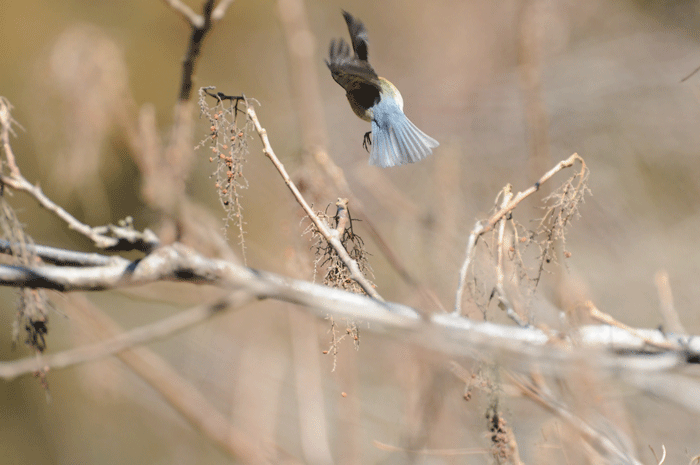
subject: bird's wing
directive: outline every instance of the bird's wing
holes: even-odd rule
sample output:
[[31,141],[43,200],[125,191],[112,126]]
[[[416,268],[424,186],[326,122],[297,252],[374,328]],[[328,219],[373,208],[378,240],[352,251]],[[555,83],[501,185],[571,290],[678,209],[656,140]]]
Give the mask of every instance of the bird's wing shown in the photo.
[[368,86],[375,87],[378,91],[380,88],[379,77],[369,63],[365,60],[361,60],[356,57],[351,55],[350,46],[342,39],[337,40],[333,40],[330,45],[328,66],[334,79],[348,92],[359,89],[364,86]]
[[362,21],[355,18],[349,13],[347,11],[343,11],[343,15],[348,27],[354,52],[357,59],[364,61],[368,61],[368,36],[367,31]]

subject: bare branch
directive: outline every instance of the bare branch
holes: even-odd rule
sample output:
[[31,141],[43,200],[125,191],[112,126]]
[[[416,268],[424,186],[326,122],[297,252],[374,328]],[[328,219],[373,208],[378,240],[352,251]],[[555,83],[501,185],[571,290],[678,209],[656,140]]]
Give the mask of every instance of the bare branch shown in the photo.
[[65,210],[56,204],[45,195],[40,187],[31,184],[19,174],[12,177],[0,175],[0,183],[13,189],[25,192],[31,195],[38,201],[41,206],[50,211],[67,223],[69,228],[78,232],[92,241],[99,248],[110,248],[115,246],[120,242],[116,238],[104,236],[95,232],[93,228],[79,221]]
[[678,350],[681,348],[681,344],[665,341],[661,342],[649,339],[638,333],[636,329],[629,326],[613,318],[612,316],[601,311],[589,300],[586,304],[592,318],[598,321],[624,330],[636,337],[644,341],[649,346],[664,350]]
[[474,250],[477,242],[480,235],[478,231],[484,227],[481,221],[478,220],[468,239],[467,246],[466,256],[459,274],[459,281],[455,301],[455,308],[452,315],[461,316],[462,312],[462,304],[464,291],[466,287],[468,273],[472,263],[474,255]]
[[134,262],[115,256],[111,265],[88,268],[47,266],[34,267],[0,266],[0,285],[20,287],[45,288],[61,291],[100,290],[142,285],[164,280],[214,284],[228,288],[246,289],[258,298],[272,298],[315,308],[317,316],[324,317],[329,313],[345,317],[368,321],[384,322],[398,328],[414,326],[419,321],[415,310],[403,305],[379,302],[358,294],[354,294],[241,266],[227,261],[207,258],[181,244],[163,246],[142,259]]
[[574,153],[568,158],[560,162],[546,173],[532,186],[524,191],[520,192],[516,195],[504,205],[485,222],[479,221],[477,222],[468,239],[466,257],[460,272],[460,279],[455,300],[455,309],[453,313],[460,315],[462,312],[462,300],[469,269],[473,261],[473,257],[476,243],[479,237],[493,229],[497,223],[513,210],[526,198],[539,190],[540,186],[546,182],[553,176],[560,171],[573,165],[577,160],[582,165],[578,184],[575,189],[578,192],[585,187],[585,174],[587,169],[584,161],[578,154]]
[[[42,261],[61,265],[84,266],[104,266],[113,262],[113,257],[92,253],[87,253],[34,244],[27,244],[23,247],[33,255],[42,259]],[[0,253],[13,254],[13,243],[5,240],[0,240]]]
[[368,295],[381,302],[384,302],[382,298],[361,272],[356,261],[351,258],[340,241],[337,231],[331,231],[328,227],[313,211],[289,176],[284,166],[276,156],[270,144],[266,130],[262,127],[252,106],[247,106],[247,113],[252,121],[263,145],[263,151],[277,169],[285,183],[292,193],[294,197],[321,234],[335,250],[340,258],[351,273],[351,278],[357,282]]
[[33,185],[23,177],[16,163],[14,154],[9,141],[9,136],[15,123],[10,115],[11,105],[4,97],[0,97],[0,136],[6,161],[10,171],[10,175],[0,174],[0,184],[15,190],[26,192],[37,200],[41,206],[53,213],[66,223],[70,229],[74,230],[91,240],[99,248],[125,250],[131,250],[135,249],[145,251],[150,250],[158,245],[159,241],[155,234],[148,230],[141,233],[129,227],[105,226],[93,228],[79,221],[45,195],[39,186]]
[[[431,349],[455,356],[496,353],[503,363],[521,368],[536,360],[542,370],[557,373],[572,369],[576,361],[590,358],[589,350],[604,349],[613,353],[598,352],[596,358],[602,369],[661,372],[700,359],[700,339],[685,337],[675,342],[657,330],[636,329],[634,333],[611,326],[583,326],[575,338],[586,350],[571,351],[565,347],[557,348],[550,344],[552,336],[567,341],[567,336],[561,334],[551,335],[533,327],[524,328],[475,321],[450,314],[432,314],[430,324],[422,324],[417,312],[413,308],[390,302],[382,303],[364,296],[248,268],[221,260],[208,259],[179,243],[159,249],[136,263],[114,257],[114,265],[84,268],[45,266],[37,267],[0,266],[0,285],[21,286],[62,290],[98,290],[146,284],[161,280],[173,280],[214,284],[229,289],[243,290],[257,298],[272,298],[304,306],[323,319],[330,314],[337,318],[349,318],[355,321],[373,323],[368,329],[372,331],[382,328],[405,341],[411,331],[414,341]],[[649,354],[650,345],[660,348],[656,354]]]
[[583,186],[583,182],[585,179],[583,175],[586,171],[586,165],[583,159],[577,153],[573,153],[569,158],[561,161],[554,167],[546,173],[532,186],[524,191],[518,193],[510,202],[489,218],[488,222],[485,224],[479,232],[480,235],[490,231],[498,222],[502,218],[514,209],[526,198],[539,190],[540,186],[545,183],[556,174],[566,168],[573,166],[576,161],[580,162],[582,166],[580,171],[581,177],[576,188],[579,191]]
[[[507,222],[504,217],[500,222],[498,233],[497,246],[497,254],[496,277],[497,277],[496,288],[501,307],[505,310],[507,314],[514,322],[520,326],[526,326],[528,323],[516,312],[506,294],[504,280],[505,282],[505,272],[503,260],[504,256],[504,242],[505,230]],[[512,189],[512,185],[507,184],[502,191],[503,195],[501,203],[501,208],[507,206],[512,199],[513,195]]]
[[186,5],[179,0],[164,0],[164,2],[184,18],[189,24],[191,28],[191,34],[187,52],[183,61],[182,76],[179,101],[188,101],[191,95],[193,84],[192,78],[195,70],[197,59],[199,58],[204,40],[212,28],[214,23],[223,18],[227,9],[234,0],[223,0],[214,10],[214,0],[205,0],[202,15],[198,15]]

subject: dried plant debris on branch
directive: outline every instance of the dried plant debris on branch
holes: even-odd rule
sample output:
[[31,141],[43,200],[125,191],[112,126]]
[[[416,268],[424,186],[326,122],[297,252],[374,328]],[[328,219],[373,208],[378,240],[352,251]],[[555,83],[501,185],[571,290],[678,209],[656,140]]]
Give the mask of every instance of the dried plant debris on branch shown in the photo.
[[330,354],[333,358],[333,367],[331,371],[334,372],[337,366],[337,359],[339,350],[339,346],[342,340],[349,336],[352,339],[355,349],[359,351],[360,335],[360,329],[354,321],[343,319],[345,323],[345,330],[339,329],[339,326],[331,315],[326,318],[330,321],[330,327],[328,331],[331,335],[331,339],[329,349],[323,351],[324,356]]
[[[241,191],[248,188],[248,182],[243,173],[243,165],[249,152],[248,140],[252,137],[253,124],[247,113],[247,105],[255,100],[242,97],[232,97],[219,93],[215,94],[209,91],[214,87],[206,87],[199,90],[200,116],[208,119],[210,124],[208,136],[200,142],[197,148],[206,147],[211,151],[210,162],[215,163],[216,167],[211,176],[215,180],[214,185],[217,191],[223,208],[227,215],[224,221],[224,232],[226,233],[232,224],[238,229],[237,234],[245,263],[245,250],[243,208],[241,204]],[[209,105],[207,97],[214,98],[213,106]]]
[[[13,340],[15,344],[20,339],[20,335],[24,332],[26,344],[39,353],[46,349],[46,337],[48,330],[48,314],[52,307],[43,289],[19,288],[17,315],[13,325]],[[10,245],[11,264],[21,266],[33,266],[38,264],[41,260],[31,252],[32,240],[25,232],[23,227],[16,215],[14,210],[6,201],[6,188],[4,184],[0,188],[0,229],[2,236]],[[2,175],[8,170],[14,177],[20,177],[19,170],[15,162],[15,158],[10,147],[10,135],[16,136],[13,126],[21,127],[11,116],[12,105],[5,97],[0,97],[0,131],[2,142]]]
[[[13,339],[14,343],[19,341],[22,333],[24,333],[25,343],[35,351],[41,354],[46,348],[46,336],[48,332],[48,314],[52,307],[46,295],[46,291],[42,289],[23,288],[18,289],[18,302],[16,318],[13,324]],[[22,266],[36,266],[42,261],[31,252],[32,239],[26,235],[12,207],[8,204],[3,195],[0,199],[0,228],[2,232],[3,239],[7,240],[10,245],[12,259],[12,264]]]
[[[590,191],[588,187],[589,171],[580,157],[576,154],[561,162],[529,189],[514,196],[511,185],[507,185],[496,198],[494,210],[490,219],[478,222],[472,233],[462,278],[473,303],[485,314],[490,303],[496,296],[500,306],[506,307],[514,319],[513,303],[520,307],[534,294],[544,274],[549,272],[546,265],[560,263],[560,257],[567,258],[572,255],[566,248],[566,235],[573,220],[579,217],[579,209]],[[538,191],[541,185],[563,168],[572,166],[576,160],[582,164],[581,170],[569,178],[543,200],[545,215],[537,220],[535,228],[528,228],[516,219],[515,209],[525,198]],[[478,247],[478,242],[484,246]],[[476,265],[485,262],[483,266]]]
[[[304,233],[310,233],[314,242],[312,246],[316,256],[314,274],[318,274],[319,269],[325,269],[323,283],[328,286],[343,289],[355,293],[366,294],[362,287],[351,276],[351,272],[345,265],[334,248],[329,244],[312,222]],[[326,224],[328,228],[335,231],[338,235],[343,246],[351,258],[356,261],[361,272],[368,279],[374,277],[368,258],[369,253],[364,250],[364,243],[360,236],[354,234],[353,223],[354,219],[350,216],[347,199],[339,199],[336,203],[337,210],[334,216],[330,216],[325,212],[317,212],[317,216]]]
[[566,248],[566,234],[571,222],[575,219],[580,217],[579,208],[584,202],[586,195],[591,193],[587,183],[589,171],[584,170],[571,177],[544,199],[546,205],[542,207],[546,213],[540,221],[532,237],[536,238],[535,244],[539,247],[540,253],[537,274],[533,281],[535,286],[539,283],[546,264],[553,262],[557,263],[557,257],[554,247],[557,241],[561,241],[562,249],[564,258],[568,258],[572,255]]

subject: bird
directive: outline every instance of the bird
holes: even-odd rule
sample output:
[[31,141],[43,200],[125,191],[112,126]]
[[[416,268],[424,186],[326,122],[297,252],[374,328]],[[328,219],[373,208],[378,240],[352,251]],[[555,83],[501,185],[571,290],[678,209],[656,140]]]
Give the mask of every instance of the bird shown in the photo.
[[360,118],[371,123],[371,130],[364,135],[363,147],[369,152],[368,144],[372,146],[368,164],[385,168],[417,162],[425,158],[432,153],[432,149],[440,146],[437,141],[423,132],[410,121],[403,112],[404,102],[401,93],[390,81],[378,75],[368,61],[368,35],[364,23],[346,11],[342,11],[350,34],[353,54],[345,39],[332,40],[330,44],[329,58],[326,62],[334,80],[346,90],[346,96],[354,113]]

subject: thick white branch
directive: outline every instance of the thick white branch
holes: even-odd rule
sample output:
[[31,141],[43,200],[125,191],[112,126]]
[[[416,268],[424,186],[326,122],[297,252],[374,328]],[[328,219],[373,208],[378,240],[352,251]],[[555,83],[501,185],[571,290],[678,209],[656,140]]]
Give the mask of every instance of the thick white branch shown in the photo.
[[[526,369],[536,361],[540,370],[561,373],[579,366],[575,362],[593,363],[612,372],[662,372],[700,358],[700,339],[681,336],[670,336],[657,330],[636,329],[632,332],[619,327],[604,325],[585,326],[578,329],[575,338],[552,331],[547,333],[535,327],[518,327],[471,320],[454,314],[434,313],[425,321],[416,310],[400,304],[379,302],[372,298],[226,262],[208,258],[178,243],[159,249],[141,260],[132,262],[121,258],[113,258],[111,263],[103,266],[83,267],[40,266],[36,267],[0,266],[0,285],[49,288],[63,291],[98,290],[141,285],[163,280],[184,281],[213,284],[227,289],[244,291],[255,299],[271,298],[302,305],[319,317],[349,318],[371,331],[419,344],[447,355],[494,359],[514,369]],[[117,344],[102,354],[108,355],[124,348]]]

